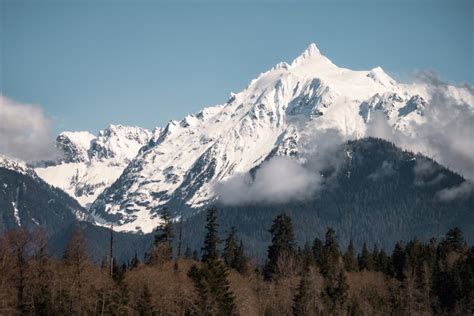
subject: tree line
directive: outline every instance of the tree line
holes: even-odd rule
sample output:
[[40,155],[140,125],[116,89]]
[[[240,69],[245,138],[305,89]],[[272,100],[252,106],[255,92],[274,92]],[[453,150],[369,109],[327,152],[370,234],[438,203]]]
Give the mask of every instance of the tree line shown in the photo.
[[345,250],[339,247],[336,231],[328,227],[324,240],[315,238],[312,244],[298,245],[295,240],[295,233],[291,218],[285,214],[277,215],[269,230],[271,241],[264,264],[248,257],[244,245],[236,229],[232,228],[222,240],[218,233],[217,209],[211,208],[207,212],[204,243],[200,252],[187,248],[182,250],[182,225],[174,225],[170,215],[165,209],[162,214],[162,224],[156,229],[154,241],[144,258],[134,257],[120,264],[113,258],[113,248],[105,250],[106,255],[100,265],[94,264],[89,258],[86,241],[79,227],[72,233],[62,259],[49,256],[46,235],[40,231],[31,232],[23,229],[9,231],[0,238],[0,315],[25,315],[378,315],[382,314],[403,315],[471,315],[474,311],[474,247],[468,246],[459,228],[450,229],[442,239],[424,243],[415,238],[407,242],[397,242],[389,253],[375,244],[371,250],[366,243],[358,253],[352,243]]

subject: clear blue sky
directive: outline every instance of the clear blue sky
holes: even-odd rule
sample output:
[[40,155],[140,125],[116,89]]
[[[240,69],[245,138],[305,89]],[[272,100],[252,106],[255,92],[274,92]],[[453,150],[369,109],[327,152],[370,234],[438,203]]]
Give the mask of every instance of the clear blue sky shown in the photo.
[[288,1],[222,1],[218,2],[148,1],[48,1],[0,0],[1,46],[0,90],[2,94],[21,102],[41,105],[49,116],[54,117],[55,130],[89,130],[94,132],[110,123],[137,125],[149,128],[163,125],[171,119],[179,119],[204,107],[225,102],[231,91],[237,92],[259,73],[282,61],[290,61],[299,54],[313,41],[337,65],[355,69],[369,69],[379,65],[398,80],[417,70],[435,70],[445,81],[473,84],[473,0],[349,1],[308,2]]

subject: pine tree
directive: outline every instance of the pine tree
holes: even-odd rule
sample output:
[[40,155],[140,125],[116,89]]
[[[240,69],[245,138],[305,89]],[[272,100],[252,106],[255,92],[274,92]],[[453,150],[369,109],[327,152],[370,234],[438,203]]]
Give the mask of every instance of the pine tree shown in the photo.
[[344,264],[345,270],[349,272],[356,271],[358,270],[358,266],[356,257],[355,256],[355,250],[353,244],[352,239],[351,239],[346,252],[343,257]]
[[336,275],[330,275],[325,278],[325,283],[324,288],[322,293],[322,297],[325,302],[326,308],[330,315],[338,315],[342,313],[342,311],[346,309],[345,305],[347,301],[348,295],[348,288],[347,279],[343,270],[340,268]]
[[225,241],[225,244],[223,254],[224,263],[225,263],[227,267],[234,268],[235,268],[235,262],[237,254],[237,247],[238,249],[236,238],[236,231],[235,227],[232,227]]
[[172,244],[173,236],[174,238],[173,232],[171,216],[167,208],[164,208],[160,214],[162,222],[156,229],[153,246],[149,254],[148,263],[153,264],[161,264],[167,261],[172,260],[173,255]]
[[398,279],[398,280],[403,281],[404,277],[405,277],[404,273],[405,267],[405,249],[403,244],[399,242],[395,245],[391,258],[391,265],[392,275]]
[[216,209],[210,208],[207,214],[207,223],[206,227],[207,231],[205,238],[205,244],[203,248],[203,256],[201,268],[192,267],[188,273],[188,275],[191,279],[198,294],[196,305],[199,309],[198,314],[209,315],[231,315],[235,314],[235,309],[234,296],[230,289],[230,285],[228,279],[228,274],[223,263],[219,260],[218,251],[218,245],[220,241],[217,234],[218,230],[217,219],[217,213]]
[[450,229],[446,234],[445,240],[443,243],[444,248],[448,250],[452,250],[458,252],[462,252],[464,249],[465,245],[465,241],[464,236],[462,230],[457,227]]
[[218,235],[217,226],[218,228],[217,219],[217,211],[214,207],[207,210],[207,215],[206,222],[207,220],[206,229],[207,233],[206,233],[204,242],[204,246],[202,249],[202,262],[215,261],[219,259],[218,245],[220,242]]
[[364,242],[363,247],[361,253],[358,258],[358,262],[359,268],[362,272],[362,270],[366,270],[370,271],[373,270],[373,261],[372,256],[369,252],[367,248],[367,244],[365,243]]
[[292,308],[293,312],[293,315],[298,316],[312,315],[312,312],[308,306],[311,299],[308,293],[308,285],[307,276],[305,272],[302,277],[299,283],[297,288],[297,292],[293,300],[293,304]]
[[318,238],[315,238],[315,239],[313,243],[312,250],[313,254],[316,264],[320,267],[322,262],[322,258],[323,254],[322,255],[323,249],[323,245],[322,241]]
[[[272,243],[268,249],[267,261],[264,270],[264,276],[266,280],[272,280],[278,273],[278,260],[285,257],[290,258],[294,257],[296,253],[295,248],[295,240],[291,218],[285,214],[280,214],[274,221],[270,230],[269,231],[272,236]],[[292,269],[292,266],[287,268]]]
[[378,254],[377,258],[374,263],[374,267],[375,271],[383,272],[385,274],[389,274],[389,259],[387,255],[383,249],[381,249]]
[[232,267],[237,270],[240,274],[245,274],[248,270],[248,259],[245,253],[244,245],[242,240],[240,240],[239,246],[238,246],[236,251],[236,255],[232,264]]
[[333,276],[338,272],[339,266],[340,253],[335,230],[331,228],[327,228],[326,237],[324,245],[323,245],[321,261],[320,270],[321,273],[324,277]]

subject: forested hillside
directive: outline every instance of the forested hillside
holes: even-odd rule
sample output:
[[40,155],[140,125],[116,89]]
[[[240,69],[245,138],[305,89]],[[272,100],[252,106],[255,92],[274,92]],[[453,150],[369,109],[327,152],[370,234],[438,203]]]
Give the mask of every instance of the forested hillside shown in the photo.
[[30,229],[41,228],[51,235],[76,222],[77,218],[85,216],[85,210],[80,206],[78,202],[59,189],[53,187],[42,180],[30,169],[31,173],[8,169],[0,166],[0,183],[2,184],[0,188],[0,234],[10,229],[21,227]]
[[[466,182],[461,176],[447,169],[427,157],[402,150],[391,143],[380,139],[368,138],[349,142],[340,148],[333,159],[342,159],[338,169],[326,170],[324,183],[321,190],[310,199],[285,203],[248,203],[237,206],[217,205],[221,211],[220,220],[222,232],[233,226],[238,228],[251,254],[263,259],[270,240],[267,231],[271,222],[276,215],[283,212],[291,216],[296,227],[295,234],[297,241],[302,244],[311,242],[315,235],[323,239],[327,227],[333,227],[338,233],[340,243],[345,247],[352,238],[355,248],[360,250],[364,242],[381,247],[390,247],[399,240],[408,240],[416,236],[422,241],[441,236],[443,232],[455,226],[460,227],[465,233],[467,240],[474,241],[474,191],[447,199],[443,193],[449,192]],[[203,237],[204,212],[193,216],[184,222],[184,242],[194,249],[198,249]]]
[[[80,226],[71,234],[63,258],[56,259],[47,254],[47,239],[42,234],[21,229],[8,231],[0,240],[0,314],[49,315],[277,315],[469,315],[474,312],[474,248],[466,244],[462,231],[458,228],[451,228],[443,238],[424,243],[417,239],[397,243],[389,249],[363,247],[358,255],[351,242],[347,248],[340,247],[337,231],[329,227],[322,239],[314,238],[311,244],[303,247],[295,241],[296,228],[287,214],[280,214],[274,219],[268,233],[271,243],[268,249],[265,264],[259,265],[254,258],[248,257],[238,231],[232,230],[225,236],[218,233],[218,211],[210,208],[206,214],[205,239],[200,255],[182,247],[181,230],[173,231],[169,213],[163,213],[164,223],[157,230],[145,258],[134,256],[122,264],[106,256],[99,267],[91,262],[87,245]],[[172,239],[177,239],[177,249],[172,247]]]

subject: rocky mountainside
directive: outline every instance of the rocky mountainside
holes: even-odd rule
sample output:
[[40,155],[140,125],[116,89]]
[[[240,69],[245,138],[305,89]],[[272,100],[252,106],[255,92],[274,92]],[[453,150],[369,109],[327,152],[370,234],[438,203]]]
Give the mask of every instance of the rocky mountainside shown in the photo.
[[35,168],[38,175],[47,182],[63,190],[79,201],[81,205],[87,208],[105,188],[109,187],[120,175],[129,162],[136,156],[140,148],[147,144],[152,134],[147,129],[117,125],[111,125],[107,128],[100,131],[96,137],[88,132],[63,132],[56,138],[56,146],[59,152],[57,161]]
[[[408,135],[415,133],[412,126],[425,124],[424,112],[432,97],[426,84],[402,84],[395,81],[379,67],[366,71],[354,71],[336,66],[312,44],[290,64],[284,62],[261,74],[240,93],[233,94],[225,104],[207,108],[195,115],[190,115],[179,121],[171,121],[134,157],[115,182],[98,196],[90,208],[91,213],[99,224],[113,223],[118,230],[148,233],[152,231],[159,221],[158,211],[165,206],[177,213],[187,214],[216,201],[218,188],[222,182],[255,169],[272,156],[291,156],[302,159],[314,149],[313,142],[323,140],[328,130],[336,131],[341,142],[366,136],[374,117],[383,116],[392,130]],[[451,97],[472,103],[472,94],[469,89],[449,87]],[[74,185],[74,196],[81,200],[82,193],[97,182],[88,182],[86,189]],[[89,203],[107,184],[100,182],[99,188],[86,199]],[[72,192],[71,188],[65,188],[68,192]]]
[[[373,243],[368,245],[371,250],[375,243],[379,248],[389,249],[396,242],[414,237],[426,242],[433,238],[440,238],[445,230],[455,227],[461,228],[468,241],[474,241],[474,191],[459,191],[467,183],[464,178],[425,156],[402,150],[393,144],[380,139],[366,138],[344,143],[333,152],[334,159],[340,159],[337,169],[328,169],[324,171],[324,183],[320,190],[303,199],[277,203],[267,203],[260,201],[253,201],[231,206],[217,202],[219,228],[223,237],[233,227],[237,228],[239,237],[244,239],[247,251],[257,257],[264,259],[271,237],[268,230],[276,216],[283,212],[291,217],[295,228],[295,234],[299,245],[312,244],[315,237],[323,239],[328,226],[335,229],[342,249],[346,249],[350,239],[359,251],[365,241]],[[199,250],[205,234],[205,212],[199,212],[183,223],[183,245]]]
[[53,187],[45,182],[36,174],[34,170],[26,166],[23,162],[0,156],[0,233],[10,229],[22,227],[30,229],[41,228],[51,235],[70,225],[78,220],[84,220],[87,216],[85,209],[80,206],[76,201],[63,191]]

